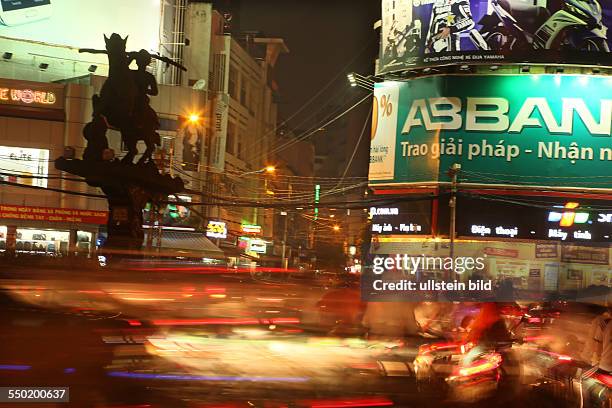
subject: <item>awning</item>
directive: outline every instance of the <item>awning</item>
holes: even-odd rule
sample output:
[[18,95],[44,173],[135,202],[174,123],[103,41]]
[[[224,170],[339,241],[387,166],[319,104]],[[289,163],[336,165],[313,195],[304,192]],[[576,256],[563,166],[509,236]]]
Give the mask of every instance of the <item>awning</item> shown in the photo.
[[214,258],[225,257],[224,252],[209,240],[203,233],[179,231],[172,231],[164,230],[162,237],[162,251],[171,251],[176,252],[178,256],[195,257],[209,257]]

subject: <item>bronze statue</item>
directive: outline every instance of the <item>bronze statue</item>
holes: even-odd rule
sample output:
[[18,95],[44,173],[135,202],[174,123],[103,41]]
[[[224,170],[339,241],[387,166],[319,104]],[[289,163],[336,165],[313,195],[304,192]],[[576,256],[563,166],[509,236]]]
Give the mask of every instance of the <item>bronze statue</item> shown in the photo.
[[[157,95],[158,91],[157,84],[154,76],[146,71],[146,67],[150,64],[152,57],[184,69],[181,65],[158,55],[151,55],[145,49],[138,52],[126,52],[127,36],[124,40],[120,35],[114,33],[109,37],[104,36],[107,50],[80,49],[79,52],[98,53],[104,53],[108,55],[109,65],[109,76],[103,85],[99,95],[95,95],[92,99],[94,120],[99,117],[103,118],[108,127],[119,130],[128,152],[122,160],[123,163],[131,164],[138,151],[136,146],[139,139],[146,143],[146,149],[138,163],[143,164],[150,161],[156,145],[161,145],[160,137],[157,131],[160,125],[157,115],[150,105],[149,95]],[[132,70],[128,67],[133,60],[137,62],[138,70]]]

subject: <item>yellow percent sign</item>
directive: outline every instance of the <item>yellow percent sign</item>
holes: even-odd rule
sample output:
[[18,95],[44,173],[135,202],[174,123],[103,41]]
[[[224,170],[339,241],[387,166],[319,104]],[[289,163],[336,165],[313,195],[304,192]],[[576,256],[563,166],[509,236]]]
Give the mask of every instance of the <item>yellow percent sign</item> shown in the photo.
[[378,128],[379,112],[380,110],[382,118],[391,116],[393,110],[393,106],[390,95],[383,95],[380,99],[380,103],[376,96],[374,96],[373,107],[372,122],[372,126],[371,139],[375,139],[377,128]]

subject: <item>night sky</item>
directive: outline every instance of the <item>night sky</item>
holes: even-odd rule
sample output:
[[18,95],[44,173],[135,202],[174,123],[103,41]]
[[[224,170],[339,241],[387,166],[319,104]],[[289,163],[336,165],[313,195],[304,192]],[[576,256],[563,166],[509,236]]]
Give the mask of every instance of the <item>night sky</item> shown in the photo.
[[349,86],[346,77],[347,72],[355,71],[367,75],[374,73],[374,60],[378,51],[378,34],[373,28],[373,23],[380,19],[381,7],[379,0],[242,0],[239,5],[236,0],[232,0],[234,9],[239,9],[236,18],[241,30],[259,31],[267,36],[284,38],[290,52],[279,60],[276,73],[281,95],[280,111],[282,120],[289,117],[331,80],[334,76],[338,75],[331,86],[309,107],[288,123],[299,129],[308,128],[312,121],[308,120],[307,116],[324,105],[340,103],[332,101],[333,97]]

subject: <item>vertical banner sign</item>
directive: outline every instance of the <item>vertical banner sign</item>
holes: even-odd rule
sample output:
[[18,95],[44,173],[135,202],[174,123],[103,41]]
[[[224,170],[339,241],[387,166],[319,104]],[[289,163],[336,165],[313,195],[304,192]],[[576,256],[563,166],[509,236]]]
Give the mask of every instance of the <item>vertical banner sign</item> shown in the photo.
[[184,165],[183,169],[186,171],[196,171],[198,170],[201,157],[202,145],[204,138],[204,128],[201,123],[201,120],[194,123],[183,117],[180,120],[180,127],[178,133],[178,138],[182,143],[182,154],[181,161]]
[[224,168],[226,144],[229,110],[229,103],[227,94],[219,93],[214,100],[212,123],[212,134],[210,154],[210,170],[217,173],[223,172]]
[[369,180],[381,180],[392,179],[394,175],[395,147],[395,135],[397,124],[399,97],[399,83],[393,82],[386,82],[375,88],[373,102],[371,145],[370,152]]

